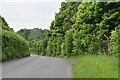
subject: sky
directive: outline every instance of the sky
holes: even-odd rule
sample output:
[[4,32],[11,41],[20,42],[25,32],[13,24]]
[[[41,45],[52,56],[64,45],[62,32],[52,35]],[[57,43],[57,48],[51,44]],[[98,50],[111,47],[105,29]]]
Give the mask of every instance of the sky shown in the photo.
[[55,1],[51,0],[53,1],[49,0],[28,0],[30,1],[26,0],[5,0],[1,2],[2,4],[0,5],[1,9],[0,10],[1,16],[3,16],[6,20],[8,23],[10,27],[14,29],[14,31],[17,31],[24,28],[30,29],[37,28],[45,29],[49,29],[49,27],[51,23],[54,19],[55,17],[55,13],[60,11],[59,10],[59,9],[61,5],[60,5],[63,0],[62,1],[58,0],[60,1],[53,0]]

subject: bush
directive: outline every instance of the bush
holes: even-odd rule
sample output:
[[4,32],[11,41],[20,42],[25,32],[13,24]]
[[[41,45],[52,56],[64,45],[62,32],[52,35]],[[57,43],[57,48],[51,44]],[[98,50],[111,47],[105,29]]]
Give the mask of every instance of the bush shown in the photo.
[[25,57],[30,55],[29,48],[29,43],[24,39],[15,33],[10,31],[2,30],[2,59],[0,60],[7,60],[17,58]]

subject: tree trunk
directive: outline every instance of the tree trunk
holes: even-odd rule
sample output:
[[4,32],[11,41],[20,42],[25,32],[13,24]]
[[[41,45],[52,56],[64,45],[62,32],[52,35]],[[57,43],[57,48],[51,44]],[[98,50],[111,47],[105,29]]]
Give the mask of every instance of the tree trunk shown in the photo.
[[108,38],[104,33],[104,36],[107,40],[108,51],[107,55],[111,55],[110,44],[109,36]]

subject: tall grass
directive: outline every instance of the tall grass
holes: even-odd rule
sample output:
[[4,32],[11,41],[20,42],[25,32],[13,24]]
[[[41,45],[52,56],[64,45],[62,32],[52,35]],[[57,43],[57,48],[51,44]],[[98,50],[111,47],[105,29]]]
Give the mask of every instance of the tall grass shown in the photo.
[[77,78],[118,78],[118,58],[113,56],[96,55],[95,55],[81,55],[83,56],[74,57],[70,58],[74,61],[74,66],[72,68],[72,77]]

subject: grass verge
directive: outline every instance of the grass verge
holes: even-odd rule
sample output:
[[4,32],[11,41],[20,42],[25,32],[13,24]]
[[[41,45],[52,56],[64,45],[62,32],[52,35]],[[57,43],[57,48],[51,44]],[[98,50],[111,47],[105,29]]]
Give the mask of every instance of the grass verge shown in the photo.
[[113,56],[96,55],[95,55],[84,55],[80,56],[74,57],[69,58],[72,59],[74,63],[74,66],[72,68],[72,72],[71,76],[74,78],[118,78],[118,58]]

